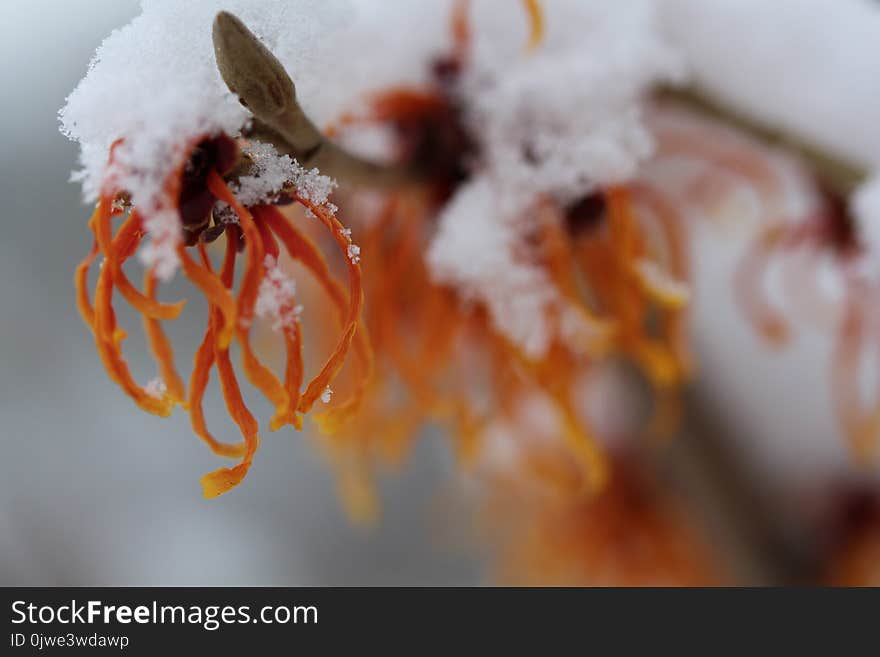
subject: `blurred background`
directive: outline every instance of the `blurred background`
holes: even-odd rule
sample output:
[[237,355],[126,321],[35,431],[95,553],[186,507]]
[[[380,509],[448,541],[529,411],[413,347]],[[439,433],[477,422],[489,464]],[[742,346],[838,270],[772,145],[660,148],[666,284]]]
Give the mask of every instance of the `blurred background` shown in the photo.
[[[187,416],[179,411],[166,420],[144,414],[107,378],[74,305],[72,271],[91,245],[86,223],[91,210],[82,203],[79,186],[68,182],[78,148],[59,134],[56,113],[87,68],[95,48],[111,30],[129,21],[139,10],[136,0],[0,2],[0,77],[4,100],[0,134],[0,197],[3,203],[0,248],[0,435],[0,585],[460,585],[488,583],[486,558],[473,535],[467,499],[459,495],[452,455],[439,435],[424,436],[406,467],[381,481],[383,517],[374,529],[352,526],[339,504],[332,472],[305,435],[289,431],[266,435],[251,474],[237,490],[216,500],[203,500],[197,478],[218,464],[191,432]],[[695,336],[700,376],[691,393],[684,435],[658,457],[672,473],[715,546],[730,555],[741,578],[751,584],[785,580],[822,516],[837,485],[875,479],[853,469],[831,413],[826,371],[831,346],[828,337],[804,331],[784,352],[771,351],[747,326],[732,301],[731,274],[749,234],[736,225],[695,229]],[[175,330],[194,339],[202,329],[203,308],[195,301]],[[215,389],[205,401],[208,421],[227,416]],[[135,372],[154,371],[145,351],[131,351],[130,361]]]

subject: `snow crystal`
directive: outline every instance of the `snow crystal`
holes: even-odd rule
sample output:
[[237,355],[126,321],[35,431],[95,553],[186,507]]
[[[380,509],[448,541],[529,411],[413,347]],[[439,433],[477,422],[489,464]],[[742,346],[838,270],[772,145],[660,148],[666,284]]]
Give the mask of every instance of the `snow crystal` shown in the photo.
[[300,167],[293,179],[292,183],[298,195],[302,198],[316,205],[321,205],[330,210],[331,214],[335,214],[337,208],[328,202],[328,198],[337,186],[336,181],[327,176],[321,175],[318,169],[314,168],[310,170],[306,170]]
[[150,241],[142,247],[138,253],[138,257],[145,266],[152,269],[155,276],[161,281],[168,282],[173,276],[179,265],[178,255],[176,249],[181,240],[179,216],[175,210],[167,208],[144,214],[143,225],[146,231],[150,236]]
[[237,182],[232,185],[233,191],[240,202],[247,206],[273,202],[277,200],[283,187],[291,182],[300,166],[288,155],[280,155],[272,145],[252,142],[243,149],[245,155],[251,159],[251,164],[248,174],[240,176]]
[[361,251],[360,247],[354,244],[349,244],[347,247],[347,255],[352,264],[358,264],[360,261],[360,255]]
[[325,404],[330,403],[333,393],[333,391],[328,384],[322,393],[320,397],[321,401]]
[[284,187],[292,187],[299,196],[317,205],[327,205],[328,197],[338,185],[333,179],[323,175],[316,169],[306,170],[300,166],[296,160],[287,155],[280,155],[272,145],[255,142],[250,142],[243,151],[253,161],[248,175],[240,176],[233,189],[238,199],[246,206],[275,202]]
[[292,327],[299,319],[303,306],[295,304],[296,284],[281,268],[274,257],[267,255],[264,262],[266,270],[265,276],[261,282],[255,306],[255,313],[257,317],[270,320],[272,330],[277,331]]
[[219,224],[239,224],[239,219],[232,208],[225,201],[217,201],[212,210],[212,215],[215,222]]
[[148,382],[144,389],[146,394],[156,399],[161,399],[167,394],[167,387],[164,381],[160,378],[156,377]]

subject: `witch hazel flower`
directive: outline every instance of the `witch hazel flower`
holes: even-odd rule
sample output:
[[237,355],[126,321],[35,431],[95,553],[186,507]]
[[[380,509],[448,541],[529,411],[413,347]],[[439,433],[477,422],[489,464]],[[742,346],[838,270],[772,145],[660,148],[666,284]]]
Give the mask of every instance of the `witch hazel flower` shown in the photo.
[[[357,145],[359,134],[384,129],[390,159],[418,170],[419,195],[409,188],[388,186],[369,224],[358,226],[368,268],[369,332],[376,342],[380,382],[403,379],[414,395],[411,407],[371,398],[350,435],[387,435],[392,446],[375,450],[399,456],[406,439],[426,417],[447,422],[462,459],[473,458],[482,425],[512,405],[512,389],[533,386],[549,396],[567,428],[567,446],[585,472],[586,490],[599,489],[609,470],[588,422],[579,417],[573,383],[582,369],[611,354],[621,354],[641,366],[658,392],[658,427],[674,425],[674,392],[689,373],[686,336],[687,274],[678,225],[664,223],[659,231],[632,182],[654,146],[642,116],[643,98],[656,83],[680,79],[681,63],[655,30],[649,1],[613,6],[599,2],[450,2],[449,43],[424,58],[418,84],[394,85],[370,96],[366,107],[343,115],[332,127],[334,135]],[[352,472],[351,454],[335,442],[329,446],[346,479],[364,480],[364,472]],[[394,25],[403,20],[405,3],[390,2],[400,15],[386,18]],[[361,486],[355,508],[364,508]],[[356,207],[361,194],[344,199]]]
[[[194,432],[218,455],[240,461],[202,477],[205,497],[221,495],[242,481],[259,447],[258,425],[243,399],[229,349],[233,343],[239,344],[243,374],[276,408],[269,427],[273,430],[289,424],[297,428],[340,371],[353,344],[362,360],[370,345],[356,335],[363,303],[361,269],[349,253],[350,239],[329,198],[337,184],[317,166],[367,166],[354,158],[325,147],[317,130],[292,130],[291,125],[303,125],[293,85],[279,59],[236,17],[209,0],[185,3],[151,0],[132,23],[111,35],[98,51],[87,74],[60,113],[63,132],[80,143],[82,168],[76,175],[88,200],[98,202],[89,224],[94,237],[92,249],[76,271],[77,303],[110,378],[143,409],[165,417],[178,404],[189,411]],[[288,63],[296,64],[324,38],[346,3],[302,1],[252,3],[238,1],[223,3],[226,8],[239,10]],[[305,379],[294,284],[277,265],[282,251],[305,267],[329,294],[340,324],[338,337],[317,373]],[[176,370],[173,348],[161,324],[179,316],[185,304],[158,301],[157,284],[169,280],[178,268],[210,302],[205,336],[198,348],[188,388]],[[121,350],[125,331],[119,326],[112,301],[116,290],[143,316],[148,344],[159,366],[160,378],[141,387],[135,380]],[[230,414],[241,430],[241,443],[218,441],[207,428],[201,404],[211,372],[216,368]],[[346,263],[348,286],[340,282],[316,245],[278,206],[294,203],[312,214],[330,237]],[[261,361],[251,346],[250,329],[254,317],[268,317],[283,335],[287,364],[282,378]],[[136,253],[147,267],[142,291],[129,279],[123,266]],[[89,268],[99,256],[102,261],[93,297],[88,286]],[[215,263],[207,246],[223,237],[226,244],[221,262]],[[292,8],[310,16],[310,21],[283,20]],[[106,103],[107,98],[125,98],[125,107]],[[236,265],[243,267],[236,286]]]

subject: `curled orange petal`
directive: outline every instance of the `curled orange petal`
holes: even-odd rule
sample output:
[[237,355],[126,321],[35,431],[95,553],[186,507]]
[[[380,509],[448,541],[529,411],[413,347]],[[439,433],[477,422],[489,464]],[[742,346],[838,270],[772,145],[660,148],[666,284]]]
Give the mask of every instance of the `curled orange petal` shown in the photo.
[[98,253],[98,245],[96,240],[94,240],[89,254],[80,262],[75,271],[75,283],[77,295],[77,307],[84,322],[90,329],[94,330],[94,309],[90,300],[87,284],[88,272]]
[[[266,208],[263,218],[284,245],[290,256],[300,261],[311,270],[321,285],[343,314],[343,331],[336,346],[319,373],[308,385],[299,402],[299,411],[307,413],[324,391],[332,382],[342,367],[346,355],[354,340],[356,353],[362,362],[362,381],[353,397],[359,398],[372,367],[372,352],[360,318],[363,301],[363,293],[360,267],[347,257],[347,250],[350,240],[341,223],[326,210],[303,199],[297,199],[317,216],[333,235],[341,249],[348,265],[350,292],[347,299],[344,289],[333,278],[326,263],[315,245],[298,231],[275,208]],[[340,410],[349,414],[355,401]]]
[[[194,431],[210,448],[218,456],[236,459],[243,458],[246,452],[246,442],[231,444],[218,441],[208,430],[202,406],[202,401],[210,376],[210,372],[215,363],[215,355],[217,310],[213,306],[209,312],[209,319],[206,334],[196,352],[190,383],[188,402],[191,424]],[[237,232],[227,231],[226,253],[221,272],[221,281],[225,278],[231,281],[237,247]],[[210,263],[204,250],[199,250],[206,268],[210,268]]]
[[[169,396],[176,402],[183,402],[186,398],[185,387],[175,367],[173,349],[161,325],[160,321],[149,316],[144,315],[144,329],[149,347],[159,365],[159,373],[167,388]],[[149,269],[144,275],[144,285],[145,295],[150,299],[155,299],[157,279]]]
[[203,476],[200,480],[205,498],[212,498],[223,494],[239,484],[248,472],[259,443],[257,422],[245,406],[227,350],[223,350],[215,343],[214,348],[220,382],[225,402],[233,420],[239,427],[244,438],[245,450],[241,463],[231,468],[221,468]]
[[528,44],[528,50],[534,50],[541,42],[544,35],[544,18],[540,0],[523,0],[526,11],[528,15],[530,26],[530,32]]
[[[177,318],[185,304],[183,300],[172,304],[160,303],[155,299],[138,291],[125,274],[118,259],[112,257],[110,261],[113,273],[115,286],[131,305],[147,318],[159,320],[169,320]],[[137,212],[133,211],[125,225],[130,227],[127,229],[136,232],[140,238],[142,231],[140,218]]]
[[[144,410],[162,416],[170,415],[175,402],[167,396],[155,397],[137,384],[133,379],[121,351],[121,344],[124,334],[118,327],[112,305],[113,279],[105,258],[105,263],[100,272],[95,292],[94,309],[94,330],[96,347],[110,378],[122,387],[125,392]],[[126,240],[130,240],[131,236],[120,229],[120,233],[109,247],[115,255],[129,251],[130,244],[126,244]]]
[[787,322],[777,310],[772,307],[765,293],[766,275],[772,261],[771,257],[778,246],[783,230],[779,225],[766,230],[750,245],[744,258],[739,264],[735,273],[734,291],[736,300],[742,308],[745,315],[759,333],[765,337],[772,345],[779,345],[787,341],[792,334]]
[[228,348],[233,336],[237,314],[236,303],[235,299],[229,290],[213,272],[194,261],[188,253],[185,247],[181,245],[178,249],[178,253],[184,273],[205,295],[211,305],[219,309],[222,319],[217,336],[218,345],[222,348]]
[[261,391],[275,406],[275,415],[269,428],[275,430],[292,421],[292,411],[289,407],[290,398],[284,386],[275,374],[257,358],[250,343],[250,328],[261,283],[265,275],[265,253],[264,242],[259,228],[252,213],[240,203],[217,172],[213,170],[208,178],[208,186],[212,193],[230,206],[239,218],[240,224],[244,239],[247,262],[237,300],[238,316],[236,335],[242,350],[242,363],[248,380]]
[[[226,405],[234,422],[238,425],[244,439],[244,453],[239,464],[230,468],[221,468],[203,476],[200,480],[205,498],[212,498],[223,494],[239,484],[247,473],[259,444],[257,422],[244,404],[227,349],[220,347],[219,342],[214,341],[214,358],[216,362],[222,391]],[[227,254],[219,279],[225,287],[231,287],[234,273],[235,243],[231,240],[227,244]],[[212,321],[218,322],[221,314],[218,309],[212,308]]]

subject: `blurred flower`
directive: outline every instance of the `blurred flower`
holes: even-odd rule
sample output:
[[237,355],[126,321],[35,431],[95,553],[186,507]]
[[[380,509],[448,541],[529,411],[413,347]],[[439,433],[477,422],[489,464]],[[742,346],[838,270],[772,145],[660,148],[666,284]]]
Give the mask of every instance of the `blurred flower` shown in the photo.
[[[782,346],[792,338],[796,326],[813,326],[835,334],[835,345],[830,372],[830,385],[839,422],[856,458],[865,464],[871,461],[880,442],[880,407],[875,398],[865,403],[860,382],[862,364],[869,361],[877,325],[876,254],[834,177],[837,170],[815,171],[808,163],[728,125],[708,119],[668,102],[654,108],[649,121],[658,144],[656,154],[640,175],[642,180],[665,204],[680,227],[690,216],[702,221],[732,217],[740,224],[758,227],[735,275],[734,296],[752,327],[773,346]],[[771,299],[771,289],[778,289],[780,302]]]
[[476,489],[482,523],[493,555],[493,569],[501,582],[516,585],[599,586],[682,586],[717,585],[727,579],[715,553],[710,547],[689,507],[682,502],[639,456],[627,450],[618,451],[610,460],[608,485],[595,495],[583,496],[580,471],[559,435],[564,431],[541,395],[527,394],[518,399],[517,411],[508,419],[497,421],[487,432],[487,449],[480,455]]
[[[485,138],[468,120],[471,104],[467,84],[473,47],[467,2],[457,2],[452,17],[453,52],[432,62],[433,84],[419,88],[400,87],[373,94],[364,110],[346,114],[329,129],[334,138],[356,142],[358,135],[379,128],[391,136],[387,148],[393,158],[421,171],[425,183],[420,190],[350,191],[339,203],[361,222],[366,298],[366,321],[377,357],[375,381],[348,427],[324,424],[324,445],[339,469],[343,497],[355,518],[372,518],[377,510],[371,472],[383,462],[398,463],[418,430],[428,421],[440,423],[452,437],[460,464],[472,464],[484,426],[513,412],[523,390],[538,389],[552,401],[573,459],[583,470],[583,495],[601,490],[608,475],[606,459],[588,417],[580,411],[579,382],[594,363],[617,354],[640,367],[658,394],[653,430],[667,436],[677,424],[677,393],[690,371],[686,342],[687,271],[682,230],[661,200],[647,190],[621,185],[583,185],[581,193],[517,192],[523,203],[501,218],[487,244],[482,224],[506,204],[486,179],[492,168],[486,161]],[[459,274],[470,268],[469,280],[481,279],[473,292]],[[538,5],[532,5],[530,17],[539,22]],[[544,45],[532,39],[530,53]],[[533,23],[532,34],[540,34],[540,22]]]

